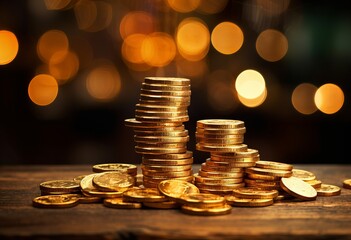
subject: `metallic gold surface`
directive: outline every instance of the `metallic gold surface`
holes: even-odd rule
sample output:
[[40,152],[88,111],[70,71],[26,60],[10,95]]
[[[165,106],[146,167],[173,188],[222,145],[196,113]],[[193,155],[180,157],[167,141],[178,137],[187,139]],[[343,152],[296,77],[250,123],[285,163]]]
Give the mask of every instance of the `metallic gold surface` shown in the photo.
[[273,169],[280,170],[284,170],[291,171],[293,168],[293,166],[289,164],[283,163],[272,161],[267,161],[261,160],[256,162],[256,167],[261,168]]
[[276,190],[264,190],[257,188],[240,188],[236,189],[233,189],[233,196],[240,198],[263,199],[262,198],[266,199],[268,198],[272,198],[272,199],[278,196],[279,194],[280,193]]
[[335,185],[327,184],[321,184],[321,186],[320,188],[316,188],[317,194],[319,196],[336,196],[341,194],[341,188]]
[[226,198],[226,202],[231,205],[233,206],[242,207],[261,207],[273,205],[274,201],[272,198],[263,199],[265,198],[260,199],[248,198],[240,198],[233,196],[227,196]]
[[97,188],[103,191],[124,191],[128,188],[133,186],[135,183],[135,178],[126,173],[116,171],[113,171],[109,172],[105,172],[99,173],[93,177],[93,185]]
[[77,205],[79,201],[79,199],[78,195],[74,194],[64,194],[60,195],[52,195],[40,196],[33,199],[32,204],[34,207],[45,208],[64,208],[73,207]]
[[301,179],[296,177],[290,177],[286,178],[284,177],[282,178],[281,179],[281,186],[284,190],[285,191],[291,195],[302,200],[315,200],[317,196],[317,191],[310,185]]
[[52,192],[63,192],[70,193],[79,192],[80,190],[79,183],[73,180],[49,180],[51,181],[47,181],[40,183],[40,189],[41,191]]
[[165,180],[160,182],[158,186],[158,191],[159,189],[160,193],[173,200],[175,199],[179,199],[181,195],[185,194],[194,193],[198,193],[200,192],[198,188],[193,184],[186,181],[171,179],[167,180]]
[[125,201],[138,202],[163,202],[167,200],[165,196],[161,195],[157,188],[147,188],[145,189],[130,189],[124,192],[123,194],[123,198]]
[[103,204],[104,206],[112,208],[125,209],[138,209],[142,208],[142,204],[141,203],[131,202],[126,202],[121,198],[106,198],[105,200],[104,198]]
[[232,209],[231,205],[225,205],[221,207],[211,208],[198,208],[185,205],[184,204],[181,208],[182,212],[188,214],[192,215],[211,216],[221,215],[230,214]]

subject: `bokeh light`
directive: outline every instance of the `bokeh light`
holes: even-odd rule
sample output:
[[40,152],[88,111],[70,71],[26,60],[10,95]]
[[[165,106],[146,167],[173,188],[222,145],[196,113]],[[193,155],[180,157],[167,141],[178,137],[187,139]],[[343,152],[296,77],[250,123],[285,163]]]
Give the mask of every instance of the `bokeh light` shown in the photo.
[[244,105],[251,108],[257,107],[261,105],[265,100],[267,96],[267,89],[265,88],[263,92],[258,96],[255,98],[246,98],[238,94],[237,96],[240,102]]
[[147,35],[153,33],[155,30],[155,21],[154,17],[150,14],[146,12],[142,11],[131,11],[126,14],[121,20],[119,29],[122,40],[123,39],[133,34],[137,34],[138,33]]
[[215,14],[221,12],[226,6],[228,2],[228,0],[201,0],[200,4],[197,8],[196,11],[197,11],[203,14]]
[[32,102],[40,106],[46,106],[50,104],[56,99],[58,92],[58,84],[56,80],[53,76],[46,74],[39,74],[34,77],[30,82],[28,88],[28,95]]
[[314,101],[314,96],[317,90],[317,87],[310,83],[301,83],[294,89],[291,97],[291,101],[293,106],[299,113],[307,115],[314,113],[317,109],[317,108]]
[[242,31],[240,27],[237,25],[231,22],[222,22],[216,26],[212,32],[211,36],[211,40],[212,44],[216,50],[223,54],[228,54],[226,55],[232,54],[236,52],[240,49],[243,44],[244,40],[244,36]]
[[[43,62],[48,63],[53,55],[57,52],[68,52],[69,48],[69,41],[67,36],[63,31],[57,30],[50,30],[46,32],[39,38],[37,45],[37,53],[40,58]],[[60,56],[64,56],[64,53],[63,55]]]
[[272,29],[268,29],[263,31],[259,34],[259,35],[256,41],[256,49],[258,54],[265,60],[271,62],[275,62],[281,60],[286,54],[288,50],[288,41],[285,35],[282,33],[276,30]]
[[201,0],[167,0],[167,2],[172,9],[178,12],[185,13],[190,12],[196,9],[200,4]]
[[339,111],[343,105],[344,101],[344,94],[341,88],[335,84],[329,83],[328,83],[319,87],[316,92],[314,98],[315,103],[318,109],[322,112],[326,114],[333,114]]
[[255,0],[256,3],[259,8],[262,9],[265,14],[272,16],[280,15],[288,9],[290,2],[290,0]]
[[52,56],[49,62],[49,73],[57,80],[59,84],[63,84],[76,75],[79,69],[79,61],[78,57],[74,52],[70,51],[66,52],[67,51],[58,51]]
[[265,81],[263,77],[258,71],[250,69],[249,69],[240,73],[236,79],[235,84],[235,89],[240,96],[247,99],[253,99],[257,98],[261,96],[265,90],[266,86]]
[[178,48],[178,50],[182,57],[190,61],[198,61],[204,58],[207,54],[209,49],[210,39],[210,34],[208,28],[204,22],[197,18],[187,18],[181,22],[178,26],[176,34],[176,41]]
[[76,0],[44,0],[45,5],[48,10],[65,10],[70,8],[75,1]]
[[14,59],[17,55],[19,48],[19,46],[17,38],[15,34],[10,31],[5,30],[1,30],[0,33],[0,65],[5,65],[13,61]]
[[106,62],[102,62],[104,63],[100,63],[90,71],[86,79],[86,88],[89,94],[95,99],[99,101],[109,101],[117,97],[121,89],[121,80],[120,75],[118,71],[112,63]]

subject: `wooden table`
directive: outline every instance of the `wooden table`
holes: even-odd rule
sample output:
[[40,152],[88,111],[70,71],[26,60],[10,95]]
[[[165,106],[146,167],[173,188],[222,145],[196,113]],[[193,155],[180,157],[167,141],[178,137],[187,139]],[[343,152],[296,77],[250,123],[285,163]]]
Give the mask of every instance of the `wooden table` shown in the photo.
[[[121,239],[351,239],[351,190],[342,188],[342,194],[334,197],[318,197],[316,201],[296,202],[281,202],[267,207],[253,208],[233,207],[231,214],[219,216],[199,216],[187,215],[176,209],[169,210],[139,209],[135,210],[106,208],[101,204],[81,204],[73,208],[59,209],[41,209],[32,207],[31,203],[33,198],[40,195],[39,183],[47,180],[62,179],[70,179],[79,175],[92,173],[91,166],[76,165],[72,166],[39,166],[0,166],[0,239]],[[297,165],[293,167],[313,171],[322,182],[342,186],[342,181],[347,178],[351,178],[351,165]],[[200,166],[194,166],[195,172]]]

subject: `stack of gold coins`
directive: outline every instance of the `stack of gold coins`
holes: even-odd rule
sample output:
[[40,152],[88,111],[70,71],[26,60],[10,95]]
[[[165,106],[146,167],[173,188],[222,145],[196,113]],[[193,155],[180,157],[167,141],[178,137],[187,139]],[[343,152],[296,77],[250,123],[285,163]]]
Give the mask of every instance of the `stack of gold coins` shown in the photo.
[[243,181],[244,175],[244,168],[251,167],[259,160],[259,154],[257,150],[248,148],[246,144],[243,144],[244,140],[244,134],[246,130],[244,122],[239,120],[216,119],[197,120],[196,137],[196,149],[201,151],[210,152],[211,157],[201,164],[201,168],[197,174],[194,174],[195,178],[195,183],[201,192],[205,192],[223,195],[231,194],[232,190],[246,185]]
[[142,84],[139,102],[136,106],[135,114],[135,118],[125,119],[125,125],[133,128],[135,134],[134,139],[136,144],[135,149],[138,154],[142,155],[142,161],[141,168],[143,176],[143,186],[148,187],[155,188],[162,180],[178,178],[188,181],[193,181],[192,173],[193,153],[187,150],[187,144],[189,140],[188,132],[185,128],[183,123],[189,120],[187,108],[190,104],[190,98],[191,94],[190,85],[190,80],[185,78],[153,77],[146,77]]
[[245,181],[246,187],[257,188],[267,190],[274,190],[283,191],[280,185],[280,181],[282,177],[291,177],[293,174],[292,169],[293,171],[293,166],[289,164],[271,161],[265,161],[261,160],[256,162],[256,164],[254,167],[246,168],[245,172],[246,172]]

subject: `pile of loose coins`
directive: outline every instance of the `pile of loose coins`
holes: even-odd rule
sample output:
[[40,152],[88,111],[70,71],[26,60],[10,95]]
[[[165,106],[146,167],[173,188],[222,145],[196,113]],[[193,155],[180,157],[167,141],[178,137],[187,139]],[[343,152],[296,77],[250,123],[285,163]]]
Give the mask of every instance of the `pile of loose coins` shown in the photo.
[[190,88],[190,80],[185,78],[151,77],[146,77],[142,84],[139,102],[136,106],[135,113],[135,118],[125,119],[125,125],[134,129],[134,140],[136,144],[135,148],[136,152],[142,156],[141,168],[143,177],[143,185],[146,187],[155,188],[162,180],[178,178],[187,181],[193,181],[193,175],[192,167],[193,159],[193,152],[187,150],[187,144],[189,140],[188,130],[186,130],[183,123],[189,120],[187,108],[190,104],[191,89]]
[[244,122],[239,120],[219,119],[207,119],[197,121],[196,136],[196,149],[201,151],[210,152],[210,158],[206,159],[206,162],[201,164],[201,168],[197,174],[195,174],[195,185],[203,192],[205,192],[223,195],[231,194],[234,189],[245,187],[244,178],[244,168],[255,166],[256,163],[260,158],[258,150],[248,148],[246,144],[243,144],[244,140],[244,134],[246,130]]

